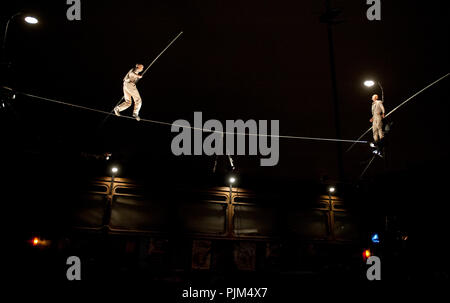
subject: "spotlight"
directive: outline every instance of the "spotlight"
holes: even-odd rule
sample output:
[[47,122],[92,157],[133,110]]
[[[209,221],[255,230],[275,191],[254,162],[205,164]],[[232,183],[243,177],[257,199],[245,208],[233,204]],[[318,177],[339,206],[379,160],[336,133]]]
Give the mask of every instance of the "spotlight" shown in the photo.
[[336,189],[334,188],[336,187],[330,186],[328,189],[329,193],[334,193]]
[[112,167],[111,172],[114,174],[118,172],[118,168],[116,167]]
[[231,184],[235,183],[236,179],[235,177],[230,177],[229,180],[230,184]]
[[30,24],[36,24],[38,23],[38,19],[34,17],[30,16],[27,16],[24,18],[25,22],[26,22]]
[[365,86],[367,87],[371,87],[376,83],[372,80],[366,80],[364,83]]

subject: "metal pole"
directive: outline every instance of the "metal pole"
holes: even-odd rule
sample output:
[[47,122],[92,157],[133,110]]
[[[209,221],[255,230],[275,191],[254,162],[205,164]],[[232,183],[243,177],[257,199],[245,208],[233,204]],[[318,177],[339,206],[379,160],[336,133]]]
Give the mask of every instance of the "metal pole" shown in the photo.
[[3,40],[2,47],[2,49],[5,49],[6,47],[6,42],[7,34],[9,26],[10,21],[17,16],[23,13],[21,12],[19,12],[11,16],[8,20],[6,24]]
[[[388,169],[388,161],[386,153],[385,154],[386,139],[384,139],[384,142],[382,144],[382,151],[385,162],[385,169]],[[378,84],[381,90],[382,96],[382,102],[385,102],[384,95],[384,90],[381,84],[381,82],[377,81]],[[383,121],[383,129],[386,122],[387,121]],[[383,131],[384,133],[384,130]]]
[[113,192],[114,180],[114,174],[112,174],[111,179],[111,184],[110,193],[112,196]]
[[382,101],[384,102],[385,101],[384,98],[384,91],[382,86],[380,82],[377,82],[381,90],[382,94]]
[[[174,42],[183,34],[183,31],[182,31],[165,47],[160,53],[149,65],[144,71],[142,74],[142,77],[147,71],[157,60]],[[139,80],[138,78],[137,81]]]
[[332,193],[328,192],[329,199],[329,203],[328,220],[329,229],[328,231],[329,235],[329,239],[333,240],[334,238],[334,213],[333,211],[331,194]]
[[234,213],[234,209],[232,203],[232,185],[230,181],[230,184],[229,201],[227,206],[228,210],[227,214],[228,214],[227,222],[228,224],[227,228],[228,230],[228,234],[229,236],[233,236],[234,234],[233,225]]
[[2,48],[4,51],[6,48],[6,43],[7,33],[10,21],[11,21],[12,17],[10,18],[9,18],[6,24],[6,26],[3,39]]
[[[332,93],[334,108],[334,119],[336,131],[336,135],[337,139],[341,139],[340,121],[339,114],[339,107],[337,87],[336,73],[335,66],[334,49],[332,29],[332,22],[330,0],[326,0],[326,14],[329,18],[326,20],[327,26],[328,39],[329,47],[330,67],[332,86]],[[343,161],[342,144],[339,140],[337,143],[337,153],[338,169],[338,173],[339,179],[343,179]]]

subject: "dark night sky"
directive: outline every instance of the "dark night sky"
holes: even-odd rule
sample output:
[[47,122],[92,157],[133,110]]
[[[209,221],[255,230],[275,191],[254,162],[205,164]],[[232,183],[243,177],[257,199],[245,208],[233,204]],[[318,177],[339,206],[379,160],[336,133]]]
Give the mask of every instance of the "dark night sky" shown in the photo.
[[[143,101],[141,117],[170,122],[183,118],[193,122],[193,111],[202,111],[205,119],[256,119],[280,119],[280,134],[289,135],[335,138],[332,94],[326,25],[319,22],[319,17],[325,8],[324,1],[113,1],[82,1],[82,21],[66,20],[67,5],[61,1],[14,1],[13,7],[4,7],[6,0],[1,3],[2,21],[20,9],[30,9],[42,19],[38,26],[32,27],[17,20],[10,27],[7,50],[13,65],[7,84],[22,91],[109,111],[121,97],[123,76],[137,61],[147,65],[180,30],[185,33],[155,64],[138,85]],[[342,132],[343,139],[355,139],[370,126],[370,96],[376,91],[365,88],[361,83],[368,77],[381,80],[386,94],[385,108],[389,111],[408,97],[449,71],[448,4],[444,1],[382,1],[382,20],[369,22],[365,15],[368,6],[362,1],[333,1],[334,6],[342,9],[341,23],[334,26],[336,70]],[[176,157],[171,154],[170,143],[173,137],[169,127],[143,123],[111,117],[99,133],[94,131],[104,116],[21,97],[14,104],[19,117],[14,128],[23,145],[55,152],[62,150],[98,152],[112,151],[121,161],[141,171],[151,168],[153,173],[165,171],[175,175],[187,171],[206,172],[212,168],[213,157]],[[399,170],[425,163],[448,164],[448,149],[448,78],[419,96],[392,116],[394,126],[390,140],[389,170]],[[280,143],[280,163],[274,167],[259,167],[259,156],[237,157],[236,164],[243,175],[317,179],[324,174],[336,178],[336,144],[282,139]],[[371,157],[368,147],[358,146],[344,156],[346,179],[355,179],[365,166],[361,163]],[[381,163],[376,163],[367,174],[375,174],[384,168]]]

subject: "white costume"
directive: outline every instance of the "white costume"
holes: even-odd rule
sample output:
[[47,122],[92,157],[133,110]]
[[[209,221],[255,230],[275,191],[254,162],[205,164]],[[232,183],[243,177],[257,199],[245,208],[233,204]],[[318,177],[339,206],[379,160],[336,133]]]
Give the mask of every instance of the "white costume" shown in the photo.
[[372,102],[372,116],[373,122],[372,128],[374,141],[377,142],[382,139],[384,138],[383,128],[382,115],[384,115],[385,111],[382,100],[377,100]]
[[132,68],[126,75],[124,79],[123,86],[124,97],[125,101],[116,107],[115,111],[120,112],[126,109],[131,106],[132,100],[134,100],[134,105],[133,116],[138,116],[140,109],[142,105],[142,100],[136,86],[136,81],[141,77],[135,72],[136,68]]

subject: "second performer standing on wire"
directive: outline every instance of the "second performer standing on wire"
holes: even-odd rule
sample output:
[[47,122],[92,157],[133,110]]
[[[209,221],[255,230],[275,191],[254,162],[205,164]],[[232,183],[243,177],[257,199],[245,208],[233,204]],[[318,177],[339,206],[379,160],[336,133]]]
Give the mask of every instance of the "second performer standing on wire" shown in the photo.
[[374,94],[372,97],[372,105],[371,109],[372,113],[372,117],[369,122],[372,122],[372,128],[374,143],[377,148],[377,154],[381,156],[383,153],[383,147],[382,145],[384,136],[383,127],[383,123],[382,119],[384,119],[385,115],[385,109],[383,105],[383,100],[378,100],[378,95]]

